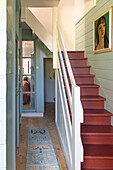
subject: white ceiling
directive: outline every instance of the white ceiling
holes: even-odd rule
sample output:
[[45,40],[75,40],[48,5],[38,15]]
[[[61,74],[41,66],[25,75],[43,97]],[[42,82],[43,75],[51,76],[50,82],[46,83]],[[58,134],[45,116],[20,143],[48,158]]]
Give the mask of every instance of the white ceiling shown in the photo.
[[52,36],[52,8],[45,7],[47,8],[29,8],[29,9],[33,14],[39,21],[46,29]]

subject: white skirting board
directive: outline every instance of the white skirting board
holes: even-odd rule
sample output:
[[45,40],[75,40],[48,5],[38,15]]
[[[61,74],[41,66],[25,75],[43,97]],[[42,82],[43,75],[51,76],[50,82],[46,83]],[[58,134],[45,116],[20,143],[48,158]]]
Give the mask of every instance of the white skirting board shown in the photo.
[[22,117],[43,117],[44,115],[44,113],[38,113],[34,112],[36,113],[22,113]]

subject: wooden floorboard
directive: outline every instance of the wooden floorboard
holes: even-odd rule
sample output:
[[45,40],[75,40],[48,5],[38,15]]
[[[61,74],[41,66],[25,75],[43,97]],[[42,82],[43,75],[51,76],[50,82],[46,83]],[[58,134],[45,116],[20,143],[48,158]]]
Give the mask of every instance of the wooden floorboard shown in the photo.
[[48,128],[53,145],[56,155],[60,170],[68,170],[66,162],[62,149],[59,139],[59,138],[55,124],[54,119],[55,119],[54,112],[54,104],[48,103],[46,103],[45,106],[45,113],[43,118],[22,118],[22,125],[20,127],[20,146],[17,150],[16,159],[16,170],[26,170],[26,164],[27,146],[27,142],[28,128],[31,127],[48,127]]

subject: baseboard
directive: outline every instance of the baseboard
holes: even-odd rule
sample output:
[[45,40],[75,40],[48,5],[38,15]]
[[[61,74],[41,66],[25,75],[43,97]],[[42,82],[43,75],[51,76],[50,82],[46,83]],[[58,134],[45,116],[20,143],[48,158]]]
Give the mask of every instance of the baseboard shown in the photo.
[[57,123],[56,124],[56,125],[59,136],[61,144],[64,154],[67,164],[69,170],[71,170],[70,166],[71,168],[71,166],[69,161],[67,157],[67,156],[64,145],[60,131],[60,130]]
[[36,113],[22,113],[22,117],[43,117],[44,115],[44,113],[38,113],[34,112]]

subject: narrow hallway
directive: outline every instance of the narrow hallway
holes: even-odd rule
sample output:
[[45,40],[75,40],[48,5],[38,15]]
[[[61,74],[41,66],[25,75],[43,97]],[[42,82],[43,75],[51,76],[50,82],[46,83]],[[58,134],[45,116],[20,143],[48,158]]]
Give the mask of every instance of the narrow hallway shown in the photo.
[[50,103],[46,103],[45,106],[45,114],[43,118],[37,118],[39,117],[31,118],[22,118],[22,125],[20,127],[20,146],[18,150],[17,148],[16,161],[16,170],[25,170],[26,168],[26,162],[27,148],[27,144],[28,128],[31,127],[47,127],[49,131],[50,136],[52,141],[56,156],[60,170],[68,170],[66,162],[61,146],[59,139],[59,138],[56,127],[54,120],[54,104]]

